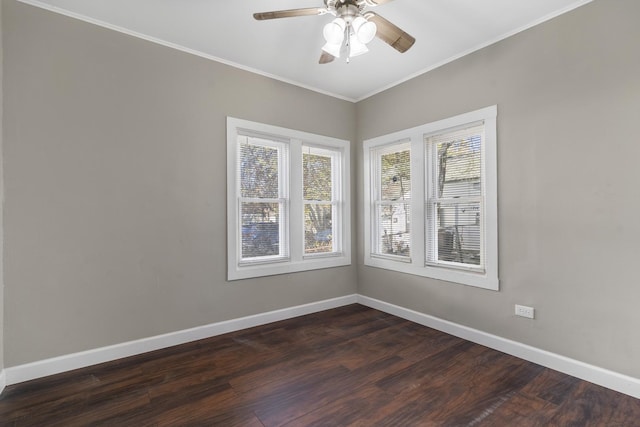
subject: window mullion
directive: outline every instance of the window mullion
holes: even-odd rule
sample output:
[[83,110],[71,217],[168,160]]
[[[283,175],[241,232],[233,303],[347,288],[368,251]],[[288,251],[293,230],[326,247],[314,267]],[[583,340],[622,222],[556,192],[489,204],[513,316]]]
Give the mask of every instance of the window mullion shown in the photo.
[[424,178],[425,186],[424,197],[425,197],[423,205],[426,211],[424,216],[425,230],[425,253],[424,262],[428,263],[435,259],[438,259],[437,235],[436,203],[435,204],[436,193],[435,189],[437,185],[437,163],[435,159],[437,155],[432,144],[426,141],[423,143],[425,154],[424,152],[425,164],[423,167],[425,175]]
[[425,147],[420,133],[411,134],[411,156],[410,160],[411,176],[411,203],[410,207],[411,217],[411,256],[412,264],[419,266],[423,266],[425,257],[425,237],[424,206],[425,184],[424,176],[425,172],[424,162],[425,154]]
[[331,156],[331,177],[332,181],[331,198],[331,209],[333,233],[332,240],[332,251],[339,254],[342,250],[343,233],[350,232],[350,230],[346,231],[343,228],[342,218],[343,214],[342,206],[338,204],[338,201],[342,201],[344,197],[343,192],[342,177],[343,171],[340,159],[341,157],[337,152],[333,152]]
[[289,166],[289,189],[290,193],[289,220],[289,240],[291,259],[294,263],[303,260],[304,248],[304,214],[303,191],[303,175],[302,166],[303,162],[302,153],[302,141],[298,139],[291,139],[289,146],[290,155]]
[[368,194],[370,197],[370,202],[368,206],[371,210],[367,216],[367,220],[369,220],[368,229],[370,239],[365,242],[366,246],[365,250],[370,254],[375,254],[379,252],[378,247],[379,238],[377,214],[378,208],[380,201],[380,177],[378,157],[376,150],[374,149],[367,153],[369,160],[369,167],[370,173],[368,177],[368,182],[370,186]]

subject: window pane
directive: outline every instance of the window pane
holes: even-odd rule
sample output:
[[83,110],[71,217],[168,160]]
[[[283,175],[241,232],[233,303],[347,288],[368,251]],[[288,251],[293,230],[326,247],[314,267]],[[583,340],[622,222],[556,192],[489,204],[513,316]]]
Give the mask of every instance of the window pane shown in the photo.
[[377,214],[378,222],[378,248],[380,254],[388,254],[408,257],[410,253],[410,205],[405,203],[394,203],[392,204],[379,205]]
[[254,198],[278,198],[279,194],[278,171],[278,149],[273,147],[269,147],[247,143],[240,144],[240,179],[241,197]]
[[437,237],[438,257],[438,261],[444,261],[455,262],[474,265],[480,265],[481,232],[480,203],[452,203],[448,204],[438,203],[435,205],[438,233]]
[[303,196],[305,200],[328,201],[332,201],[332,166],[331,157],[323,155],[305,153],[303,156]]
[[411,176],[410,171],[410,150],[405,150],[387,154],[380,155],[380,200],[407,200],[411,197],[410,192],[411,186],[410,180]]
[[437,168],[438,172],[437,183],[438,198],[469,197],[481,195],[481,134],[477,134],[461,139],[452,139],[446,142],[441,142],[437,143]]
[[242,203],[242,258],[249,258],[278,255],[280,254],[280,205],[277,203]]
[[333,252],[333,239],[332,216],[332,205],[328,204],[305,204],[305,253],[309,254],[314,253],[324,253]]

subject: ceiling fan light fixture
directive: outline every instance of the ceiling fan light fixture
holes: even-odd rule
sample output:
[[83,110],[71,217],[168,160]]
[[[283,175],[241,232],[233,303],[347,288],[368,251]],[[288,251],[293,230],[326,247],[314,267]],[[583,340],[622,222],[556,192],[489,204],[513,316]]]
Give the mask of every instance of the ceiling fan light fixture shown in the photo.
[[343,42],[346,25],[346,22],[341,18],[337,18],[332,21],[324,26],[323,33],[324,38],[328,44],[340,44]]
[[353,21],[351,25],[354,31],[355,36],[361,43],[366,44],[372,41],[375,36],[377,31],[377,27],[375,23],[367,20],[361,16],[357,16]]
[[342,46],[342,45],[341,41],[340,43],[326,43],[322,48],[322,50],[326,52],[336,58],[339,58]]
[[330,14],[334,19],[323,27],[323,36],[326,42],[322,49],[319,64],[326,64],[331,62],[342,54],[348,64],[350,57],[359,55],[368,52],[367,44],[377,37],[400,53],[404,53],[414,45],[416,39],[395,25],[376,13],[367,9],[393,1],[394,0],[323,0],[325,7],[312,7],[254,13],[253,18],[260,21],[283,18]]

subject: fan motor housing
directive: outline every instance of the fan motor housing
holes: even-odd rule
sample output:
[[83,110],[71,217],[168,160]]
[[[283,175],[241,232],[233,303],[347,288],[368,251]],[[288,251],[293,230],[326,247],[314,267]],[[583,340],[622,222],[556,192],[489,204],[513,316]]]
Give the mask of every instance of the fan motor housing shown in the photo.
[[367,4],[366,1],[358,0],[325,0],[325,4],[327,8],[335,15],[343,19],[349,24],[356,17],[360,15]]

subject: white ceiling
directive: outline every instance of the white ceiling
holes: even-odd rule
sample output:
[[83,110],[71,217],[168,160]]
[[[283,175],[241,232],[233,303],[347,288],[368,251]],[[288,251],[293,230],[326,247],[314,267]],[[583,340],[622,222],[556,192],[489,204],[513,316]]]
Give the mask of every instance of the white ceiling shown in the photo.
[[417,38],[415,45],[403,55],[377,38],[369,44],[370,53],[354,58],[347,64],[341,59],[325,65],[318,64],[323,39],[322,27],[332,19],[331,15],[288,18],[266,21],[255,21],[252,16],[253,12],[324,6],[323,0],[19,0],[24,2],[187,51],[351,101],[360,100],[422,73],[587,3],[592,0],[398,0],[376,7],[374,11]]

